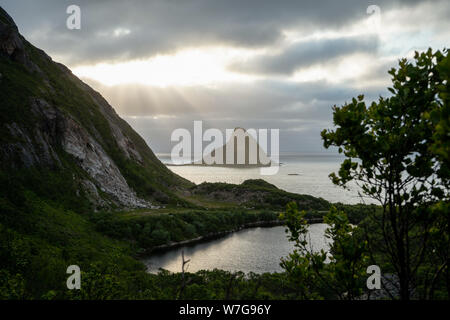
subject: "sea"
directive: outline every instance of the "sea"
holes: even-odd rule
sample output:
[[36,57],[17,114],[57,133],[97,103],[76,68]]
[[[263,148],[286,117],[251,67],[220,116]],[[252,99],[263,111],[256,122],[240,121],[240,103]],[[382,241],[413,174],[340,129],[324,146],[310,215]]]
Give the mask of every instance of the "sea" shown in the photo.
[[277,173],[273,175],[261,175],[260,168],[252,168],[208,166],[200,166],[188,165],[178,166],[172,165],[170,154],[157,154],[158,158],[167,165],[170,170],[183,177],[197,184],[204,182],[223,182],[235,184],[239,184],[248,179],[263,179],[283,190],[299,194],[305,194],[320,197],[334,203],[339,202],[349,204],[366,203],[372,203],[366,198],[362,198],[358,191],[358,187],[354,184],[350,184],[348,190],[338,186],[334,185],[329,177],[330,173],[338,171],[344,157],[337,154],[291,153],[280,154],[280,167]]

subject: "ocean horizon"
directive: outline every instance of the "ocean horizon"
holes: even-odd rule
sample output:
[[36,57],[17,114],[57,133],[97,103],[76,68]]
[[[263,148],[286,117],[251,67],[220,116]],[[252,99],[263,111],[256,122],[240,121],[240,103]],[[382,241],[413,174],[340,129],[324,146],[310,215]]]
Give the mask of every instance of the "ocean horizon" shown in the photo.
[[366,199],[361,198],[355,185],[350,185],[350,190],[346,190],[333,184],[329,176],[330,173],[338,171],[341,163],[346,158],[340,154],[322,153],[289,153],[280,153],[280,167],[278,173],[274,175],[261,175],[259,168],[251,167],[232,167],[197,165],[172,165],[170,154],[166,153],[157,153],[156,155],[160,161],[167,165],[167,167],[175,173],[197,184],[204,182],[222,182],[235,184],[239,184],[248,179],[263,179],[283,190],[299,194],[305,194],[322,198],[331,202],[340,202],[348,204],[366,203],[374,203]]

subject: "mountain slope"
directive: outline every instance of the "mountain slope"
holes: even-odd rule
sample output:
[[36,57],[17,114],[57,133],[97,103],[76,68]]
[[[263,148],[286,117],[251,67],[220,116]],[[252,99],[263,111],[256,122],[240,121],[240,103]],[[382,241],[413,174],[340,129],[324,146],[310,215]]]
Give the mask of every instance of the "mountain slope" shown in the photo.
[[[80,80],[66,67],[53,61],[49,56],[29,43],[20,35],[14,22],[4,10],[0,8],[0,119],[2,124],[0,141],[1,179],[2,184],[21,183],[21,177],[28,181],[22,181],[28,188],[36,184],[36,191],[54,186],[53,192],[70,192],[99,208],[104,207],[148,207],[153,202],[177,201],[172,191],[192,185],[188,181],[174,174],[159,161],[141,137],[122,119],[118,115],[102,96]],[[56,175],[60,181],[51,181]],[[48,186],[43,187],[39,180]],[[30,177],[34,177],[34,181],[29,181]],[[53,191],[47,190],[50,195]]]
[[[0,8],[0,150],[0,299],[124,299],[175,298],[177,282],[166,278],[147,274],[144,265],[136,260],[137,256],[158,246],[238,229],[243,225],[272,221],[278,217],[277,211],[290,201],[297,201],[300,208],[328,208],[326,200],[289,194],[263,181],[248,181],[239,186],[224,184],[205,184],[197,186],[174,174],[161,163],[138,134],[116,114],[112,107],[96,92],[77,78],[64,66],[54,62],[42,51],[29,44],[19,33],[17,27],[5,11]],[[82,290],[67,290],[67,267],[71,265],[78,265],[82,271]],[[169,203],[165,208],[128,210],[133,207],[149,207],[158,203]]]

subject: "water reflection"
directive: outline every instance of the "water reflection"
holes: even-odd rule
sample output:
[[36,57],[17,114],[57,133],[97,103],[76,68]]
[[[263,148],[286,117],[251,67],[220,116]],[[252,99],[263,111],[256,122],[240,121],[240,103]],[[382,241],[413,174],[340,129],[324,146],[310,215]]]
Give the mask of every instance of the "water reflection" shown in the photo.
[[[155,254],[144,261],[147,266],[149,272],[157,272],[159,268],[166,269],[173,272],[181,272],[181,250],[184,250],[186,259],[192,259],[188,265],[187,271],[194,272],[204,269],[211,270],[215,268],[230,271],[237,271],[261,273],[268,272],[278,272],[282,271],[280,264],[280,258],[285,257],[293,251],[293,244],[288,241],[285,232],[285,227],[281,226],[267,228],[255,228],[242,230],[228,235],[222,238],[190,246],[181,247],[162,253]],[[328,249],[328,244],[324,234],[326,228],[326,224],[314,224],[310,226],[309,235],[311,247],[315,250]]]

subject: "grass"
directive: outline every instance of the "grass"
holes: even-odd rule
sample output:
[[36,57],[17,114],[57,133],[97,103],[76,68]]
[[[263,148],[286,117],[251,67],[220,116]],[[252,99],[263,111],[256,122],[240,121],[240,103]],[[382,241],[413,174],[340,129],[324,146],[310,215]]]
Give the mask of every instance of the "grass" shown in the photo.
[[[54,138],[58,141],[53,146],[60,164],[54,166],[39,163],[29,168],[22,166],[16,154],[8,158],[2,156],[0,169],[0,299],[46,299],[63,298],[110,299],[174,297],[172,293],[163,292],[169,282],[176,286],[177,276],[167,277],[163,275],[156,277],[146,274],[144,265],[135,258],[143,251],[162,244],[190,239],[211,233],[231,230],[250,222],[275,220],[288,201],[298,201],[303,208],[312,210],[311,215],[328,208],[329,203],[323,199],[287,193],[262,180],[249,180],[240,185],[218,184],[203,184],[198,187],[173,173],[157,159],[141,137],[123,120],[119,118],[100,96],[62,66],[51,61],[39,50],[24,40],[24,44],[27,54],[40,71],[32,71],[20,64],[0,55],[0,121],[4,124],[18,123],[24,136],[12,136],[5,124],[0,129],[2,150],[6,150],[17,142],[24,142],[27,136],[35,148],[40,150],[34,138],[36,131],[49,120],[31,112],[31,98],[43,99],[67,117],[71,117],[97,141],[117,166],[129,185],[142,197],[157,203],[164,203],[166,208],[96,212],[80,186],[81,181],[91,179],[72,156],[65,152],[60,143],[61,133]],[[83,273],[83,290],[75,293],[66,289],[66,268],[73,264],[79,265]],[[113,134],[112,123],[131,141],[142,158],[142,162],[127,158]],[[234,196],[247,192],[264,195],[261,203],[250,197],[246,203],[210,198],[209,193],[226,192]],[[191,196],[185,196],[175,188],[193,192]],[[223,279],[230,275],[220,273],[211,275]],[[200,294],[192,288],[192,298]],[[206,279],[199,276],[197,286]],[[5,19],[0,9],[1,22]],[[107,200],[108,195],[100,193]],[[212,291],[216,284],[212,283]]]

